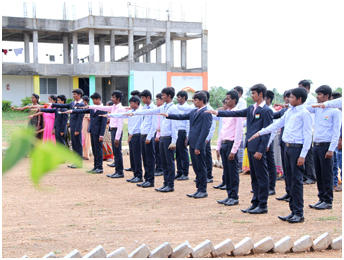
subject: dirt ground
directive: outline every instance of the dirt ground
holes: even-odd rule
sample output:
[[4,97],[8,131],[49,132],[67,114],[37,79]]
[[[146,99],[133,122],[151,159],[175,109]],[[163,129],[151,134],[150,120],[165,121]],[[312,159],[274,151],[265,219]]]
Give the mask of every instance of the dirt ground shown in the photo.
[[[187,193],[195,192],[194,173],[190,166],[190,181],[175,181],[175,192],[165,194],[156,192],[153,188],[142,189],[122,179],[112,179],[105,176],[114,171],[104,163],[104,174],[93,175],[85,173],[85,169],[92,169],[92,161],[84,161],[84,169],[70,169],[63,165],[43,179],[39,188],[34,188],[28,176],[29,160],[27,158],[2,178],[2,257],[21,257],[25,255],[32,257],[42,257],[51,251],[61,258],[76,248],[84,256],[98,245],[102,245],[107,253],[124,246],[129,254],[140,245],[145,243],[151,251],[165,242],[170,242],[173,248],[187,240],[194,247],[208,238],[216,245],[229,237],[236,244],[246,237],[251,237],[254,243],[270,235],[275,242],[287,235],[295,241],[305,235],[309,235],[314,239],[323,233],[328,231],[333,239],[342,234],[342,193],[334,193],[334,210],[316,211],[309,208],[308,204],[317,202],[317,189],[315,185],[304,185],[305,222],[300,224],[290,224],[279,220],[276,216],[289,214],[288,203],[277,201],[275,197],[284,195],[284,183],[278,180],[276,189],[277,195],[269,197],[269,213],[262,215],[244,214],[239,210],[250,206],[251,192],[249,175],[240,175],[239,206],[227,207],[219,204],[215,201],[226,197],[226,191],[213,189],[212,185],[217,185],[221,182],[222,168],[213,168],[214,182],[208,185],[208,198],[198,200],[186,197]],[[245,257],[315,257],[338,258],[342,256],[342,250],[328,250],[320,252],[308,252],[300,254],[272,254],[250,255]],[[156,177],[155,187],[162,187],[163,177]],[[129,155],[124,155],[124,166],[129,167]],[[132,178],[132,172],[125,172],[125,178]]]

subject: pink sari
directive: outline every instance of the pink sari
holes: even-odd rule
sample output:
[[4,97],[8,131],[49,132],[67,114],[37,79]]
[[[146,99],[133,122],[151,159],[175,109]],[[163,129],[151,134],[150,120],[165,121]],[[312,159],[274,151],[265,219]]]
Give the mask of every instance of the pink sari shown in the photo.
[[[52,132],[54,128],[55,114],[53,113],[43,113],[44,123],[45,121],[45,127],[43,135],[43,142],[50,141],[56,144],[55,134],[54,136],[52,133]],[[50,106],[49,108],[51,108]]]

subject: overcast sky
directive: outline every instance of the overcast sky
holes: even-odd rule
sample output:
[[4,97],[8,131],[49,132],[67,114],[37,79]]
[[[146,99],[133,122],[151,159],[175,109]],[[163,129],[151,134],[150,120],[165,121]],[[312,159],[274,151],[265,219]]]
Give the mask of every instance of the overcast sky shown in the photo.
[[[209,31],[208,46],[208,60],[209,86],[221,86],[230,89],[238,85],[248,88],[257,83],[264,83],[268,89],[277,88],[281,93],[286,90],[297,86],[299,81],[303,79],[311,79],[313,83],[312,90],[323,84],[329,84],[333,89],[343,86],[344,55],[343,50],[344,44],[343,29],[344,21],[342,1],[279,1],[275,0],[231,1],[211,1],[207,2],[193,1],[172,2],[171,20],[204,21],[203,27]],[[147,15],[151,18],[165,19],[168,1],[148,2],[149,11],[147,12],[147,1],[141,2],[132,2],[132,15],[142,17]],[[43,2],[37,0],[37,18],[43,18],[62,19],[62,2],[56,1]],[[68,10],[67,19],[84,17],[88,15],[88,1],[69,1],[67,5]],[[127,1],[103,2],[104,15],[124,16],[128,15]],[[200,53],[200,40],[188,41],[188,68],[200,67],[201,60]],[[2,15],[11,16],[23,16],[23,2],[18,2],[1,7]],[[47,47],[40,46],[40,62],[47,62],[46,51],[57,56],[57,63],[62,50],[62,44]],[[3,56],[3,61],[24,61],[23,55],[15,56],[12,51],[12,56]],[[3,42],[1,48],[14,48],[23,47],[23,43]],[[175,66],[180,65],[180,47],[179,42],[175,44]],[[126,47],[116,47],[116,59],[126,55]],[[79,59],[88,55],[88,46],[80,46],[79,51]],[[93,15],[99,15],[99,2],[92,2]],[[32,3],[27,1],[28,17],[32,17]],[[105,52],[107,62],[110,55],[109,46]],[[97,61],[98,49],[96,45],[95,56]],[[71,10],[75,3],[75,13]],[[152,52],[153,62],[156,54]]]

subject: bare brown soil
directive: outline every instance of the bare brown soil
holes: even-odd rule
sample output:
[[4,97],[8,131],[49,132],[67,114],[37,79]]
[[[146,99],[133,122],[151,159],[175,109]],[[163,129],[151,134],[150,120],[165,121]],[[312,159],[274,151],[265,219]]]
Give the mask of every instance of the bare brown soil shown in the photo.
[[[215,200],[225,198],[227,192],[211,188],[221,182],[222,169],[214,168],[214,182],[208,185],[208,198],[198,200],[186,197],[186,193],[195,192],[194,173],[190,166],[190,181],[175,181],[175,192],[164,194],[156,192],[153,188],[143,189],[122,179],[108,179],[105,175],[113,172],[113,168],[104,165],[105,173],[98,175],[86,174],[85,169],[92,169],[92,161],[84,162],[84,169],[70,169],[63,165],[44,178],[39,188],[33,187],[28,175],[29,159],[25,158],[2,179],[2,232],[3,238],[2,243],[3,257],[21,257],[25,255],[32,257],[42,257],[51,251],[61,258],[76,248],[84,256],[98,245],[102,245],[108,254],[122,246],[130,253],[140,245],[145,244],[152,250],[164,242],[170,242],[173,248],[187,240],[194,247],[208,238],[216,245],[229,237],[236,244],[246,237],[251,237],[255,243],[268,236],[277,241],[287,235],[295,241],[306,234],[314,239],[326,231],[334,238],[340,236],[342,231],[342,193],[334,193],[334,210],[316,211],[309,208],[308,204],[317,202],[317,185],[304,185],[305,222],[300,224],[290,224],[279,220],[276,216],[289,214],[288,203],[277,201],[273,195],[269,199],[269,213],[257,216],[243,213],[239,210],[250,206],[251,194],[250,175],[240,175],[240,204],[231,208],[218,204]],[[300,254],[274,254],[250,255],[245,257],[342,257],[342,250],[328,250],[321,252],[308,252]],[[278,196],[284,195],[284,183],[278,180],[276,190]],[[155,187],[162,187],[163,177],[156,177]],[[127,168],[129,156],[124,155],[124,164]],[[132,172],[125,172],[125,178],[132,178]]]

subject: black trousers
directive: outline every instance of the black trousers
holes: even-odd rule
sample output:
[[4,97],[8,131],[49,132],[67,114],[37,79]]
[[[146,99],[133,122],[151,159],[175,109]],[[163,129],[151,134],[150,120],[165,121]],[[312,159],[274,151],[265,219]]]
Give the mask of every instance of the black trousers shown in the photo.
[[206,192],[207,190],[207,180],[206,159],[206,154],[205,150],[200,150],[200,154],[198,155],[195,154],[195,149],[194,149],[190,147],[190,152],[192,163],[193,168],[196,175],[196,187],[199,192]]
[[94,158],[94,168],[99,169],[103,169],[103,147],[102,149],[103,141],[99,143],[99,135],[93,135],[91,132],[91,141],[92,151]]
[[206,156],[205,158],[206,164],[207,178],[209,179],[213,179],[212,172],[213,166],[212,161],[211,144],[211,140],[208,140],[210,141],[206,144],[205,153],[206,151]]
[[171,143],[172,139],[172,137],[160,137],[159,146],[160,156],[164,174],[164,186],[167,186],[172,188],[174,187],[175,171],[174,155],[174,151],[168,148]]
[[318,194],[319,200],[328,203],[332,204],[333,198],[333,190],[334,186],[333,184],[334,180],[333,169],[334,158],[329,159],[325,159],[325,155],[329,149],[329,145],[325,146],[313,146],[314,163],[317,182]]
[[227,192],[228,196],[228,198],[238,199],[239,183],[239,165],[238,157],[237,153],[235,154],[234,159],[235,160],[230,161],[228,160],[228,156],[230,155],[233,145],[233,143],[223,143],[222,142],[220,151],[222,160],[223,168],[223,174],[224,182],[226,185]]
[[269,177],[267,169],[266,154],[267,153],[263,153],[263,154],[260,161],[254,158],[254,156],[255,152],[252,152],[248,151],[248,155],[250,168],[251,182],[253,192],[253,196],[251,201],[252,205],[257,206],[263,208],[267,207],[267,202],[269,190]]
[[141,146],[141,135],[139,134],[137,135],[133,135],[130,142],[129,143],[130,154],[131,166],[132,169],[134,174],[134,177],[142,178],[143,173],[142,172],[142,164],[141,153],[142,149]]
[[185,145],[186,135],[186,131],[184,130],[179,130],[178,133],[178,137],[176,145],[176,151],[177,171],[177,176],[183,176],[181,175],[188,176],[189,172],[189,156],[188,149]]
[[122,139],[123,133],[122,131],[121,136],[119,141],[119,145],[117,148],[115,145],[115,139],[117,131],[117,128],[113,129],[115,130],[111,130],[111,137],[112,147],[115,159],[115,164],[116,172],[120,174],[123,174],[123,164],[122,147]]
[[277,176],[277,172],[276,167],[274,153],[274,140],[273,140],[269,147],[269,151],[267,153],[266,151],[267,164],[269,176],[269,190],[275,190]]
[[83,154],[82,149],[82,140],[81,131],[76,137],[75,135],[75,131],[73,130],[71,130],[71,138],[73,151],[74,151],[82,157]]
[[314,162],[313,153],[312,144],[306,156],[305,161],[305,170],[304,174],[303,181],[309,180],[316,181],[315,175]]
[[285,149],[286,147],[284,142],[282,141],[281,140],[281,144],[280,146],[281,152],[282,166],[285,183],[285,187],[286,193],[290,196],[289,188],[286,177],[287,176],[285,164]]
[[142,155],[145,172],[144,177],[145,181],[148,181],[154,184],[154,177],[155,159],[155,155],[154,142],[153,138],[151,139],[149,144],[145,144],[146,138],[146,134],[144,137],[143,135],[141,139],[142,147]]
[[55,131],[55,137],[56,141],[65,146],[66,144],[65,138],[66,140],[65,133],[67,132],[67,128],[66,128],[63,135],[61,137],[61,131]]
[[297,161],[300,155],[302,148],[290,147],[285,147],[285,156],[286,178],[289,187],[290,195],[290,199],[289,206],[292,213],[299,216],[303,216],[304,201],[303,200],[303,178],[304,170],[305,166],[297,166]]
[[155,132],[154,138],[155,154],[155,172],[162,172],[163,170],[163,169],[160,156],[159,145],[160,142],[155,142],[156,134]]

